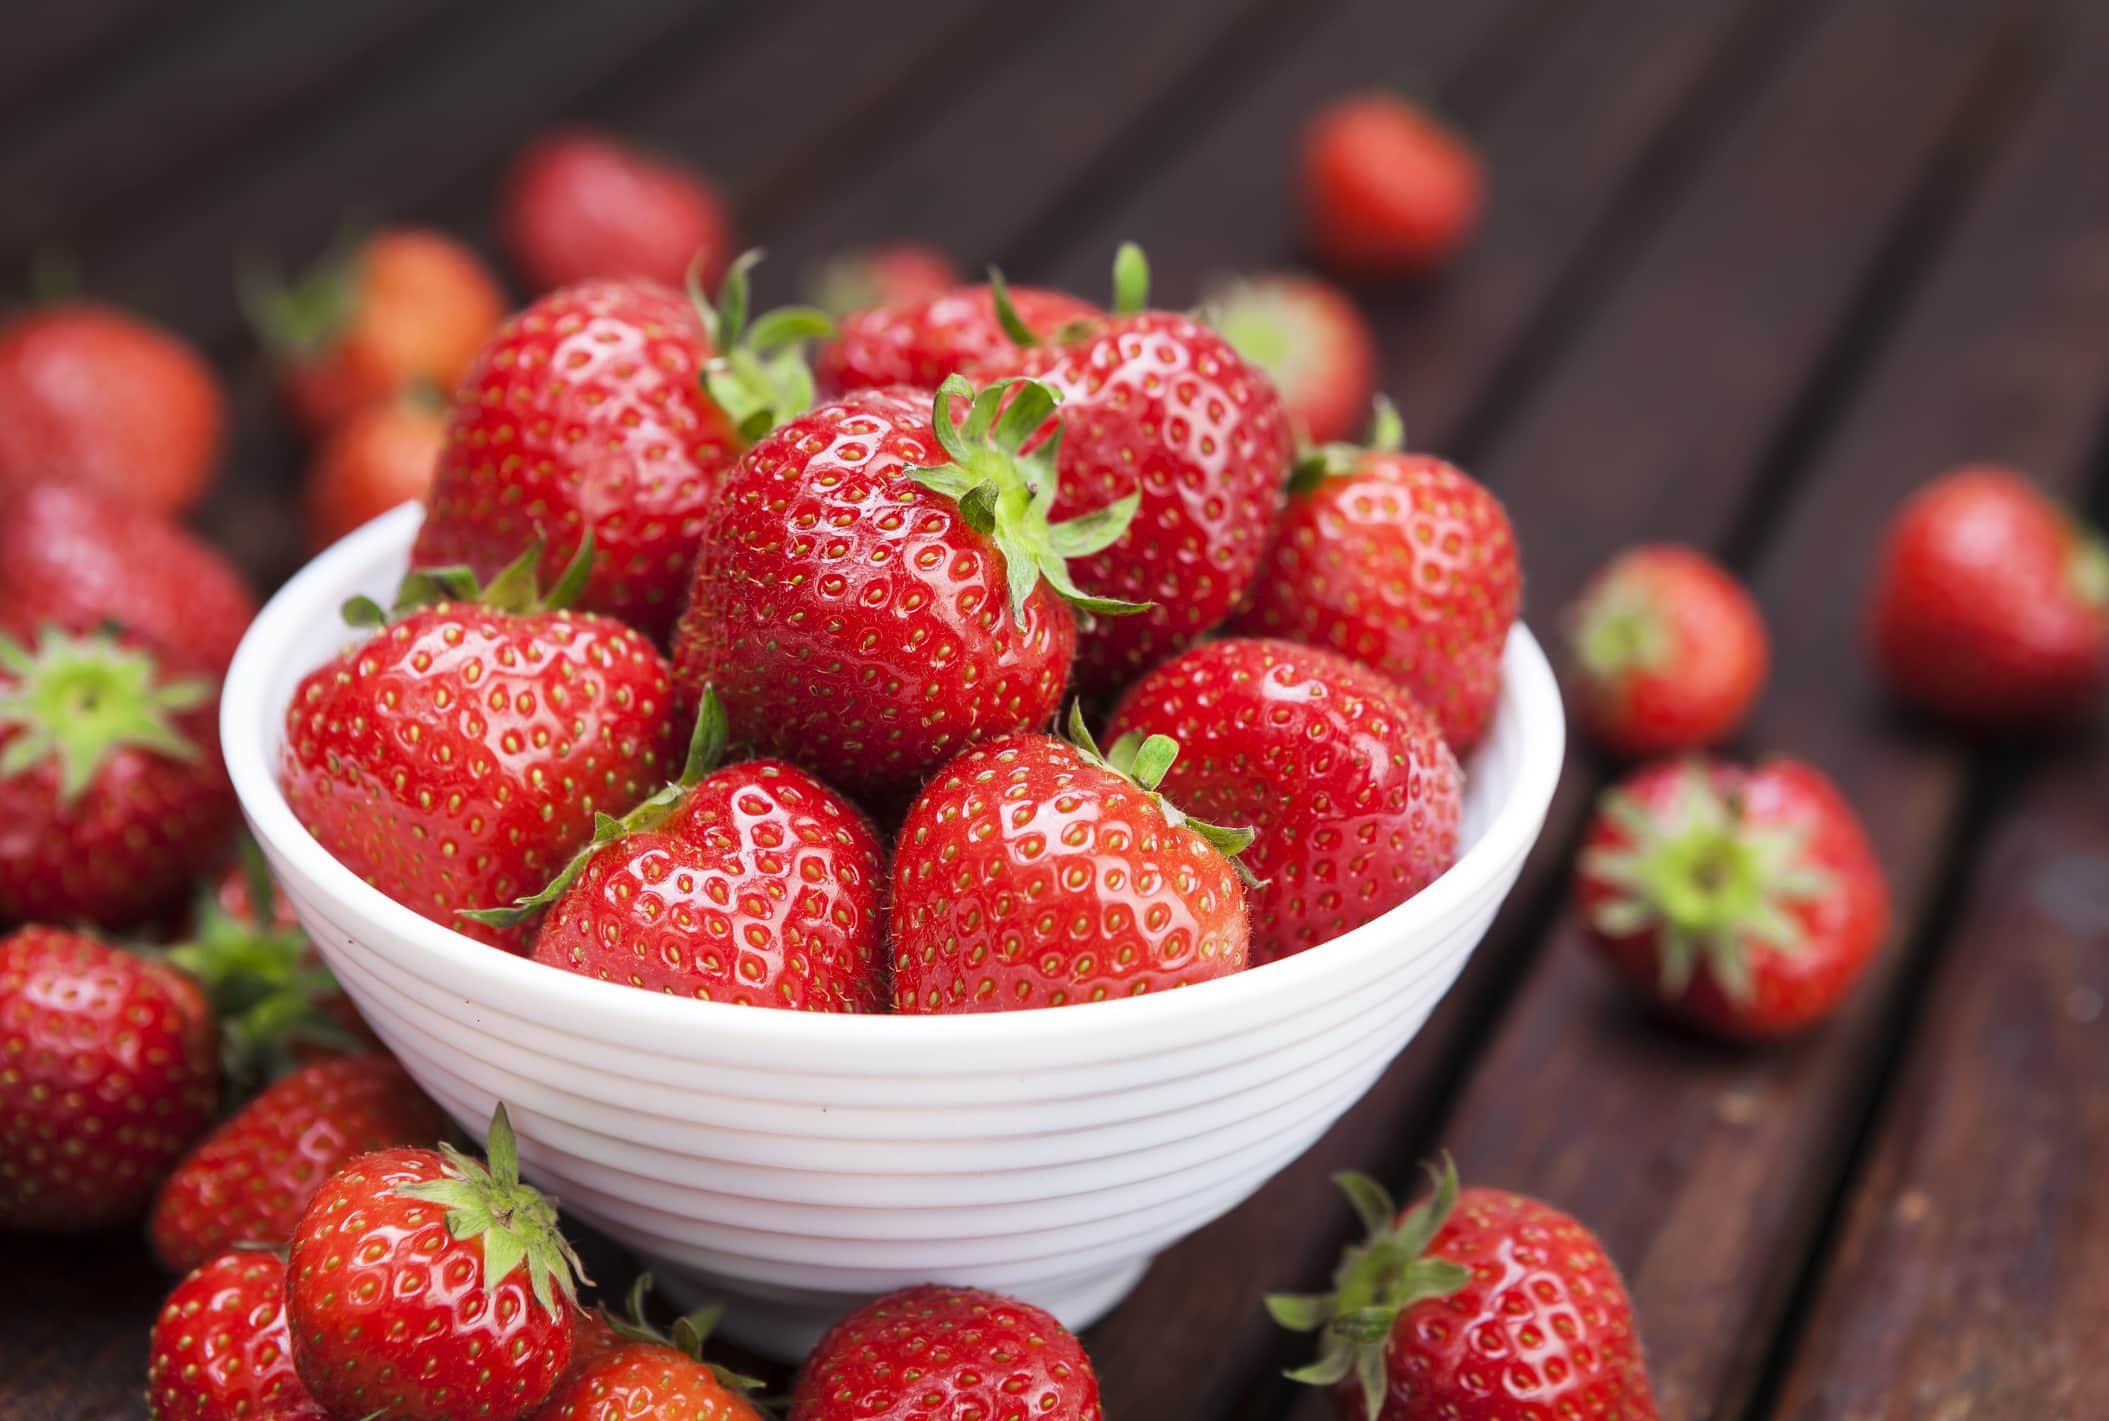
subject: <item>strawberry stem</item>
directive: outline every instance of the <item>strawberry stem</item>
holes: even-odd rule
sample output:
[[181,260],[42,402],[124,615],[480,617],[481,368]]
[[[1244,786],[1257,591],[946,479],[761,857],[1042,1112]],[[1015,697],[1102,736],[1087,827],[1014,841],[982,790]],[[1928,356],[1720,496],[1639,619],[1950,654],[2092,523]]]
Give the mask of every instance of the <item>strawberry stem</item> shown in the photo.
[[825,312],[810,306],[779,307],[748,322],[750,299],[749,272],[764,257],[760,249],[750,249],[729,265],[716,302],[711,302],[700,287],[700,252],[688,272],[686,289],[716,353],[705,364],[701,379],[707,394],[732,419],[742,439],[751,443],[786,420],[811,408],[815,397],[814,379],[804,357],[804,342],[834,335],[834,322]]
[[1109,750],[1101,752],[1083,714],[1081,699],[1072,702],[1063,736],[1087,762],[1117,775],[1143,792],[1172,827],[1190,829],[1229,860],[1242,885],[1252,889],[1261,885],[1239,856],[1257,837],[1252,827],[1230,827],[1193,819],[1159,792],[1159,786],[1174,764],[1181,749],[1177,740],[1169,735],[1130,733],[1119,738]]
[[78,799],[112,757],[127,748],[137,748],[187,764],[199,760],[199,747],[177,729],[172,717],[206,704],[214,694],[211,682],[198,678],[162,679],[158,662],[148,651],[124,645],[107,631],[78,636],[47,626],[32,651],[10,637],[0,635],[0,675],[13,684],[0,686],[0,728],[17,732],[0,751],[0,778],[14,778],[54,759],[58,762],[61,801],[69,805]]

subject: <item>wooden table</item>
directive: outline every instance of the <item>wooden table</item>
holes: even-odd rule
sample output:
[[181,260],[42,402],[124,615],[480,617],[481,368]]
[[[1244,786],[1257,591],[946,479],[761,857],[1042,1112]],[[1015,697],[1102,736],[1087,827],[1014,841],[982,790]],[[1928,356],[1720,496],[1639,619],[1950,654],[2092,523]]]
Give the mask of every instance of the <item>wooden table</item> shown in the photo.
[[[1872,540],[1911,487],[1963,458],[2011,459],[2101,516],[2109,487],[2109,5],[2096,0],[1194,0],[1031,7],[784,0],[767,5],[531,0],[475,12],[426,0],[293,7],[256,0],[69,0],[0,14],[0,272],[56,247],[78,259],[89,289],[167,320],[215,355],[234,389],[239,431],[222,490],[202,520],[267,586],[295,567],[298,465],[230,296],[230,262],[245,249],[305,259],[350,209],[443,224],[489,249],[493,187],[508,151],[549,119],[590,119],[701,159],[722,182],[776,284],[852,241],[916,235],[1023,279],[1101,291],[1116,238],[1146,242],[1166,300],[1187,301],[1209,273],[1294,261],[1288,175],[1298,120],[1345,85],[1413,84],[1478,136],[1495,191],[1476,249],[1442,280],[1368,300],[1413,439],[1477,471],[1509,502],[1526,550],[1530,618],[1543,634],[1589,569],[1635,539],[1672,537],[1711,547],[1751,579],[1776,630],[1778,666],[1743,748],[1804,755],[1837,777],[1866,815],[1898,898],[1896,933],[1852,1004],[1826,1030],[1775,1051],[1718,1051],[1646,1021],[1585,960],[1566,902],[1568,862],[1603,766],[1578,753],[1524,880],[1467,974],[1405,1055],[1320,1146],[1234,1214],[1166,1254],[1129,1302],[1088,1336],[1116,1420],[1322,1417],[1325,1404],[1278,1379],[1297,1347],[1262,1316],[1263,1289],[1317,1284],[1350,1224],[1327,1175],[1353,1165],[1408,1186],[1418,1160],[1447,1146],[1469,1180],[1541,1194],[1595,1225],[1634,1288],[1665,1418],[2102,1418],[2109,1399],[2109,735],[1976,749],[1892,716],[1865,674],[1857,627]],[[12,1241],[0,1306],[0,1419],[139,1415],[145,1330],[165,1284],[128,1238],[85,1245]]]

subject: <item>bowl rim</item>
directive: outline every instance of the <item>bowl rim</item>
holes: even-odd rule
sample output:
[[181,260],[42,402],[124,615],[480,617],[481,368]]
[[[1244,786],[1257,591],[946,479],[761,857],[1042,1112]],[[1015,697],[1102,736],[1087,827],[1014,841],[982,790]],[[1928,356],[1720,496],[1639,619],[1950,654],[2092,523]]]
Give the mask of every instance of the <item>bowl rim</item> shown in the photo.
[[602,1039],[667,1040],[702,1029],[723,1046],[744,1043],[771,1050],[899,1049],[917,1055],[954,1049],[1031,1045],[1092,1035],[1171,1042],[1221,1033],[1227,1021],[1272,1018],[1269,1001],[1306,1001],[1332,977],[1345,985],[1365,982],[1381,957],[1415,941],[1439,939],[1441,925],[1484,900],[1534,843],[1557,786],[1567,731],[1557,683],[1542,648],[1520,620],[1513,626],[1503,655],[1503,684],[1496,714],[1519,717],[1521,750],[1511,789],[1481,834],[1450,869],[1405,903],[1317,948],[1225,977],[1168,992],[1023,1010],[953,1014],[834,1014],[771,1010],[668,996],[560,971],[478,942],[402,906],[352,872],[309,835],[280,790],[275,771],[285,706],[265,704],[270,684],[324,621],[335,621],[341,601],[378,568],[404,559],[424,508],[412,502],[361,526],[311,560],[270,598],[245,633],[222,685],[220,726],[225,764],[252,832],[271,857],[288,862],[337,907],[377,926],[393,943],[366,941],[379,956],[429,955],[447,975],[479,983],[478,999],[505,1013],[578,1030],[589,1013],[620,1034],[589,1033]]

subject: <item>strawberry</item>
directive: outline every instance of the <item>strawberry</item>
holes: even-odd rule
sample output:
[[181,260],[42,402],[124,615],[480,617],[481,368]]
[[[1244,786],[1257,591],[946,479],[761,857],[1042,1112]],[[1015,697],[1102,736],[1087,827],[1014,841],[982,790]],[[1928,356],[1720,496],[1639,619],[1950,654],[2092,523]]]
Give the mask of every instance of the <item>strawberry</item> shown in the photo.
[[201,354],[177,337],[124,312],[91,303],[65,303],[34,310],[0,323],[0,490],[48,479],[88,485],[160,513],[190,508],[204,493],[224,442],[227,403],[216,375]]
[[1305,441],[1324,443],[1345,439],[1353,432],[1369,408],[1376,383],[1378,355],[1375,338],[1367,320],[1346,293],[1324,281],[1298,273],[1282,272],[1242,278],[1216,290],[1202,303],[1213,324],[1247,360],[1267,374],[1279,392],[1291,421]]
[[138,958],[96,939],[51,927],[29,926],[0,939],[0,1183],[0,1231],[86,1232],[128,1223],[142,1212],[159,1182],[214,1118],[218,1077],[213,1023],[198,987],[169,966]]
[[763,1421],[764,1413],[744,1396],[760,1383],[703,1360],[703,1348],[723,1308],[711,1305],[676,1321],[670,1336],[652,1327],[645,1317],[644,1297],[651,1284],[649,1274],[640,1274],[632,1288],[628,1320],[614,1320],[602,1311],[581,1317],[572,1364],[534,1417],[536,1421],[627,1421],[631,1418],[668,1417],[688,1421]]
[[1872,596],[1872,642],[1880,671],[1896,695],[1956,722],[1990,728],[2016,728],[2073,717],[2098,701],[2109,678],[2109,546],[2011,469],[1980,465],[1957,469],[1916,494],[1897,514],[1888,529]]
[[1479,158],[1459,136],[1406,99],[1385,92],[1345,96],[1320,112],[1305,131],[1300,158],[1301,203],[1308,246],[1326,267],[1347,280],[1378,281],[1418,275],[1447,261],[1473,232],[1483,204],[1485,180]]
[[112,622],[153,643],[172,648],[216,674],[225,669],[256,610],[256,600],[242,576],[218,551],[154,510],[123,496],[83,485],[43,481],[0,498],[0,628],[28,640],[49,623],[82,633]]
[[304,491],[309,546],[322,549],[374,518],[406,502],[427,498],[431,490],[437,464],[446,446],[449,424],[445,410],[421,394],[407,393],[357,411],[328,433],[315,454]]
[[131,636],[102,632],[76,636],[49,626],[33,648],[0,634],[0,920],[87,921],[112,929],[134,928],[179,905],[193,877],[217,861],[238,821],[237,805],[220,756],[216,725],[217,687],[172,653],[154,651]]
[[836,1324],[820,1341],[798,1376],[789,1421],[922,1421],[926,1418],[978,1417],[993,1421],[1103,1421],[1097,1379],[1081,1343],[1050,1314],[1026,1303],[975,1289],[926,1285],[897,1291],[864,1306]]
[[828,394],[903,384],[934,389],[952,374],[974,374],[980,367],[1011,358],[1019,338],[1033,344],[1073,324],[1102,318],[1096,307],[1063,293],[1035,288],[1004,288],[1000,275],[992,272],[990,284],[952,287],[915,302],[871,305],[842,319],[838,337],[820,349],[815,362],[816,382]]
[[554,579],[590,532],[601,555],[580,606],[619,617],[662,641],[674,623],[705,514],[751,423],[753,434],[811,402],[810,378],[796,355],[796,342],[826,324],[815,312],[779,311],[746,328],[746,269],[744,261],[731,271],[717,311],[647,282],[599,282],[557,290],[509,320],[488,345],[458,395],[412,563],[419,567],[462,564],[490,577],[534,537],[546,538],[542,575]]
[[681,777],[619,819],[602,818],[593,838],[544,889],[512,905],[467,915],[488,926],[506,930],[548,910],[532,943],[534,960],[580,974],[674,995],[752,1005],[823,1011],[877,1011],[882,1005],[884,843],[858,808],[804,772],[779,760],[754,760],[718,769],[727,742],[724,710],[707,689]]
[[1458,854],[1463,775],[1429,715],[1383,678],[1333,653],[1285,642],[1226,639],[1198,646],[1153,671],[1131,688],[1112,719],[1111,735],[1161,734],[1175,738],[1185,751],[1164,780],[1165,791],[1194,814],[1254,827],[1257,836],[1242,858],[1261,883],[1245,895],[1252,915],[1252,962],[1269,962],[1324,943],[1406,901],[1451,866]]
[[734,251],[733,228],[719,196],[701,173],[689,165],[648,155],[608,137],[580,130],[543,135],[517,157],[502,196],[500,219],[505,245],[515,266],[533,289],[543,291],[590,280],[641,278],[677,287],[692,268],[706,284],[715,284]]
[[960,272],[950,257],[933,247],[919,243],[903,242],[849,252],[828,263],[813,283],[814,304],[838,320],[875,307],[904,307],[934,300],[962,284]]
[[1763,685],[1770,658],[1765,623],[1755,603],[1734,576],[1698,550],[1672,545],[1643,545],[1622,553],[1593,577],[1567,617],[1580,717],[1595,741],[1614,753],[1636,758],[1702,748],[1734,734]]
[[1454,1166],[1446,1160],[1430,1199],[1400,1214],[1377,1181],[1352,1172],[1336,1176],[1368,1231],[1367,1240],[1346,1250],[1327,1295],[1272,1295],[1265,1301],[1276,1320],[1293,1331],[1321,1333],[1319,1360],[1287,1374],[1294,1380],[1332,1388],[1337,1412],[1346,1421],[1516,1421],[1556,1417],[1582,1421],[1653,1421],[1657,1413],[1630,1299],[1616,1268],[1598,1240],[1573,1217],[1527,1196],[1480,1188],[1461,1191]]
[[149,1344],[147,1403],[152,1421],[262,1421],[269,1417],[291,1421],[326,1421],[327,1414],[313,1398],[295,1372],[285,1312],[285,1264],[281,1257],[262,1250],[225,1251],[196,1266],[170,1293],[154,1323]]
[[475,253],[443,232],[397,227],[340,247],[297,283],[249,282],[242,294],[253,324],[274,362],[282,391],[295,416],[310,433],[324,433],[364,408],[384,404],[418,385],[450,396],[506,312],[506,298],[494,276]]
[[150,1215],[150,1242],[163,1266],[178,1273],[238,1244],[285,1245],[317,1189],[353,1157],[389,1147],[431,1142],[445,1132],[446,1118],[388,1055],[366,1054],[316,1061],[276,1082],[211,1132],[163,1183]]
[[906,816],[897,844],[893,884],[894,1007],[901,1013],[990,1011],[1052,1006],[1160,991],[1231,974],[1246,966],[1249,935],[1238,855],[1253,839],[1252,831],[1190,820],[1157,792],[1179,753],[1178,742],[1162,735],[1124,737],[1102,754],[1073,706],[1068,741],[1037,733],[1008,736],[971,748],[934,777]]
[[444,1144],[437,1149],[390,1148],[354,1158],[316,1193],[293,1233],[287,1272],[287,1309],[297,1373],[328,1410],[341,1417],[387,1416],[393,1421],[448,1421],[465,1415],[508,1421],[528,1415],[547,1398],[570,1362],[577,1323],[574,1276],[581,1268],[559,1229],[556,1203],[520,1180],[515,1138],[502,1103],[491,1118],[485,1163]]
[[1109,694],[1226,620],[1250,589],[1278,513],[1293,443],[1289,422],[1273,384],[1221,336],[1188,316],[1145,309],[1149,272],[1140,252],[1130,244],[1116,258],[1116,314],[1054,344],[1032,344],[987,367],[990,376],[1021,376],[1046,382],[1062,400],[1058,518],[1123,497],[1140,498],[1129,534],[1077,564],[1076,582],[1097,595],[1151,604],[1142,615],[1115,620],[1092,619],[1079,630],[1077,679],[1087,695]]
[[1290,484],[1291,498],[1247,605],[1233,626],[1240,634],[1288,638],[1329,648],[1363,662],[1399,683],[1436,716],[1454,749],[1463,754],[1481,738],[1499,695],[1501,658],[1522,598],[1522,574],[1513,529],[1498,499],[1454,466],[1430,456],[1399,453],[1402,430],[1388,402],[1380,402],[1370,447],[1326,446],[1306,453]]
[[[642,634],[609,619],[559,610],[582,585],[593,553],[588,545],[547,598],[534,585],[540,547],[532,547],[485,590],[463,569],[410,574],[396,603],[397,619],[303,679],[288,708],[283,766],[287,801],[320,843],[354,872],[412,910],[497,945],[522,945],[520,937],[457,918],[463,909],[513,900],[543,883],[592,835],[596,814],[631,805],[672,766],[673,742],[668,663]],[[369,625],[383,620],[381,609],[360,598],[346,607],[348,617]]]
[[[732,471],[706,521],[689,602],[676,639],[676,675],[690,704],[711,686],[727,706],[735,733],[768,753],[791,759],[878,808],[897,809],[938,768],[974,741],[1048,723],[1059,704],[1076,636],[1069,603],[1110,614],[1128,607],[1078,593],[1065,563],[1116,540],[1136,506],[1132,495],[1086,516],[1050,525],[1048,507],[1056,498],[1056,439],[1027,456],[1020,448],[1055,406],[1051,390],[1031,382],[1003,382],[975,393],[955,375],[932,396],[904,389],[856,392],[793,421],[757,443]],[[961,427],[954,402],[972,404]]]
[[1643,768],[1603,795],[1585,838],[1576,881],[1577,899],[1590,942],[1620,975],[1675,1015],[1715,1034],[1740,1041],[1776,1038],[1805,1028],[1834,1011],[1863,972],[1887,931],[1890,905],[1884,877],[1857,817],[1832,782],[1813,768],[1784,758],[1750,768],[1713,760],[1664,761]]

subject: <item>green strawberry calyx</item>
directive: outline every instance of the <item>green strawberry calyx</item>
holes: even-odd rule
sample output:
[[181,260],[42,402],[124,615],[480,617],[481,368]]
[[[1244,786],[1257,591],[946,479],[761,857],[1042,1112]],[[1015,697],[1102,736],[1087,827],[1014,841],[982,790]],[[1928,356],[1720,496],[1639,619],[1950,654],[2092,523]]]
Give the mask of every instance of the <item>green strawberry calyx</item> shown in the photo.
[[1332,1292],[1315,1295],[1273,1294],[1264,1301],[1275,1322],[1291,1331],[1320,1334],[1320,1354],[1314,1362],[1285,1372],[1290,1380],[1330,1388],[1353,1377],[1361,1392],[1367,1417],[1380,1415],[1389,1386],[1386,1357],[1400,1314],[1418,1303],[1454,1295],[1471,1281],[1471,1270],[1455,1261],[1428,1255],[1429,1245],[1453,1212],[1460,1188],[1454,1164],[1446,1155],[1440,1169],[1428,1168],[1435,1185],[1432,1196],[1401,1216],[1384,1186],[1366,1175],[1349,1172],[1334,1176],[1366,1228],[1366,1239],[1347,1248],[1332,1278]]
[[559,1315],[558,1293],[575,1306],[577,1279],[584,1279],[583,1267],[559,1228],[556,1201],[521,1181],[516,1140],[503,1103],[495,1109],[487,1136],[486,1161],[479,1161],[447,1143],[438,1147],[445,1161],[443,1178],[398,1185],[394,1195],[436,1204],[445,1209],[449,1233],[455,1240],[483,1240],[483,1286],[487,1295],[518,1268],[526,1267],[533,1296],[551,1316]]
[[2068,568],[2069,583],[2078,599],[2083,605],[2109,615],[2109,541],[2088,529],[2075,525],[2073,549]]
[[1305,447],[1293,465],[1287,484],[1287,492],[1293,496],[1314,491],[1328,478],[1355,473],[1368,453],[1396,453],[1404,447],[1405,432],[1403,422],[1395,405],[1388,397],[1380,394],[1374,398],[1370,431],[1364,445],[1342,442]]
[[178,729],[173,717],[208,704],[215,692],[210,680],[192,677],[165,678],[152,652],[122,642],[108,630],[78,635],[47,626],[33,648],[0,634],[0,731],[14,731],[0,751],[0,778],[15,778],[55,759],[62,804],[73,804],[115,755],[126,749],[140,749],[178,762],[195,763],[200,757],[200,747]]
[[1080,701],[1072,701],[1065,728],[1065,739],[1087,762],[1121,777],[1141,791],[1172,827],[1189,829],[1227,858],[1239,879],[1249,889],[1261,885],[1239,855],[1257,838],[1254,828],[1225,826],[1193,819],[1162,795],[1159,788],[1181,752],[1178,740],[1168,735],[1131,732],[1118,738],[1108,750],[1101,751],[1090,731]]
[[1599,686],[1616,686],[1631,672],[1663,668],[1674,653],[1673,623],[1661,601],[1641,577],[1612,575],[1591,588],[1575,609],[1569,633],[1574,656],[1592,682]]
[[360,298],[360,252],[368,235],[362,227],[353,224],[340,231],[322,257],[304,275],[289,281],[255,261],[246,261],[236,276],[238,302],[264,348],[284,359],[309,360],[324,356],[335,346],[356,316]]
[[1807,858],[1805,829],[1799,826],[1754,824],[1745,817],[1741,795],[1717,787],[1702,761],[1686,764],[1668,810],[1653,809],[1617,788],[1604,795],[1598,810],[1626,836],[1622,846],[1591,849],[1582,856],[1581,871],[1616,891],[1593,909],[1592,926],[1616,938],[1651,932],[1659,940],[1660,990],[1666,999],[1683,995],[1702,961],[1722,991],[1735,1003],[1749,1002],[1754,991],[1751,957],[1754,949],[1790,954],[1802,949],[1807,933],[1793,911],[1795,905],[1822,899],[1835,890],[1835,878]]
[[732,420],[742,439],[751,443],[785,421],[813,407],[815,383],[803,351],[806,341],[831,337],[835,332],[834,322],[824,311],[812,306],[786,306],[749,318],[751,299],[749,273],[764,255],[759,249],[749,250],[732,262],[723,279],[717,300],[713,303],[702,290],[698,265],[691,265],[686,289],[715,351],[702,368],[702,382],[706,393]]
[[[1066,561],[1099,552],[1123,537],[1141,504],[1139,490],[1090,513],[1058,523],[1049,521],[1058,486],[1057,463],[1062,430],[1058,422],[1030,453],[1024,449],[1048,423],[1060,399],[1050,385],[1018,377],[990,383],[977,392],[963,376],[952,375],[940,385],[933,399],[933,434],[951,463],[905,470],[919,485],[956,502],[967,526],[992,541],[1004,556],[1009,599],[1014,616],[1022,620],[1026,603],[1042,579],[1075,608],[1104,615],[1121,615],[1145,611],[1149,605],[1093,596],[1076,587]],[[963,421],[954,414],[954,401],[968,402]]]
[[705,1366],[721,1384],[740,1392],[759,1390],[763,1382],[704,1359],[703,1350],[725,1311],[724,1303],[712,1303],[676,1319],[670,1330],[662,1331],[650,1322],[645,1304],[653,1283],[650,1273],[639,1273],[627,1296],[627,1315],[619,1317],[604,1306],[599,1310],[604,1320],[618,1334],[628,1341],[669,1348]]
[[468,566],[452,565],[406,572],[391,605],[385,609],[371,597],[356,596],[346,600],[340,609],[344,622],[356,628],[378,628],[412,613],[447,603],[471,604],[510,614],[527,615],[567,610],[585,590],[596,555],[593,532],[588,526],[577,549],[557,581],[545,592],[540,585],[538,571],[546,541],[540,536],[485,585]]
[[[1146,257],[1140,246],[1132,241],[1119,244],[1113,264],[1113,315],[1134,315],[1147,309],[1151,275]],[[1006,280],[998,267],[989,267],[988,278],[998,324],[1008,338],[1022,349],[1044,344],[1040,337],[1018,314]],[[1055,332],[1053,344],[1066,345],[1088,338],[1097,328],[1098,322],[1089,319],[1072,321]]]
[[619,817],[596,812],[593,837],[571,857],[555,877],[539,891],[501,907],[456,910],[461,917],[498,930],[513,927],[539,913],[571,887],[597,850],[629,836],[654,829],[673,813],[691,789],[713,772],[724,758],[729,741],[729,721],[715,688],[705,687],[680,775]]

